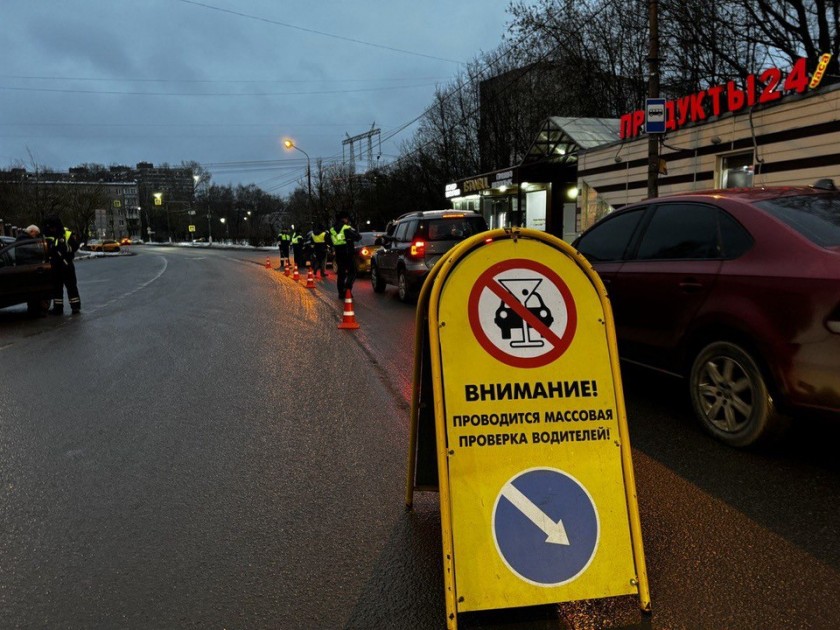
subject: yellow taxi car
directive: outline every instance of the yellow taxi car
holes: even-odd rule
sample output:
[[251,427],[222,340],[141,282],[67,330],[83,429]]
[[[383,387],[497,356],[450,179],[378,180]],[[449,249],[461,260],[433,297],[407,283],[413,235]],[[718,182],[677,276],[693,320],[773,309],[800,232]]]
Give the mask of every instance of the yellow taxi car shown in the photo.
[[120,251],[120,244],[114,240],[106,240],[92,239],[87,242],[83,248],[89,251],[94,252],[114,253]]

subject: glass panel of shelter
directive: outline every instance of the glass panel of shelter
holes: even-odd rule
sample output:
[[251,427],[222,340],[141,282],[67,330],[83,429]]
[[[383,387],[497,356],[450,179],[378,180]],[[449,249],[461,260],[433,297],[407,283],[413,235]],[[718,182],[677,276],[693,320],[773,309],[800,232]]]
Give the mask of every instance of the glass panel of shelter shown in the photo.
[[504,196],[486,196],[481,198],[482,206],[481,211],[487,223],[489,229],[506,228],[515,225],[521,225],[521,220],[517,221],[518,209],[518,199],[514,196],[506,195]]
[[742,153],[725,155],[718,157],[718,175],[720,188],[732,188],[753,187],[753,182],[754,166],[753,151]]

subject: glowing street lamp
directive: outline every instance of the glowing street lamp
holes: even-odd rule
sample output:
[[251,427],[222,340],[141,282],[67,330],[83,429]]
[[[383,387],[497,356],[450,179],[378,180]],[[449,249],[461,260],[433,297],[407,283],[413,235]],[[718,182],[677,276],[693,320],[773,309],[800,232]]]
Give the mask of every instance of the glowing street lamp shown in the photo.
[[153,192],[154,204],[156,206],[163,206],[166,214],[167,222],[167,234],[169,242],[172,243],[171,229],[170,222],[170,218],[168,208],[164,202],[164,192]]
[[308,199],[310,210],[310,219],[312,212],[312,197],[311,174],[311,170],[310,157],[304,150],[297,146],[293,140],[289,139],[286,139],[282,142],[287,149],[294,149],[299,151],[305,155],[307,160],[307,173],[308,195]]

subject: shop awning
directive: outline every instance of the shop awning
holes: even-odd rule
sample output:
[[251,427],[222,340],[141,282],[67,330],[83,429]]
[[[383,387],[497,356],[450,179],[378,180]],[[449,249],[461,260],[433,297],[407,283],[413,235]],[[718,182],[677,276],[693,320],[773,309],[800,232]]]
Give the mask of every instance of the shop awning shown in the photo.
[[562,117],[550,117],[543,124],[536,138],[522,161],[523,165],[544,161],[563,164],[576,163],[579,150],[592,148],[619,140],[619,119]]

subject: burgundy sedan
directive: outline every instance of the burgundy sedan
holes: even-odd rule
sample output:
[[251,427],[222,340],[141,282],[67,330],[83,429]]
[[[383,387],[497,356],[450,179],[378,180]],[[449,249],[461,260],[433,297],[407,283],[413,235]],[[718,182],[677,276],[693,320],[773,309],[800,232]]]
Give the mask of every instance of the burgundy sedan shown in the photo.
[[828,179],[812,187],[731,189],[677,195],[647,200],[623,208],[602,218],[574,243],[605,283],[613,309],[621,359],[686,377],[695,414],[708,432],[731,446],[744,446],[779,435],[795,410],[810,409],[840,414],[840,193]]

